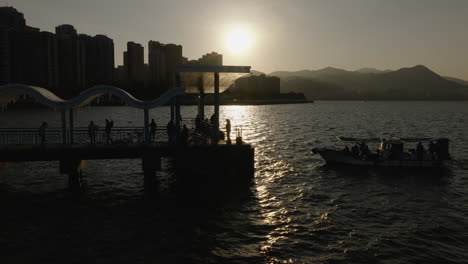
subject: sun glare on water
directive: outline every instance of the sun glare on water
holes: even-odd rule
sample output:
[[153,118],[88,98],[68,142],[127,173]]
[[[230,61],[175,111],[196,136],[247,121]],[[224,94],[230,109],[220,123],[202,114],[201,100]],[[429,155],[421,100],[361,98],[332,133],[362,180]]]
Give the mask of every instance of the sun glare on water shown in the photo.
[[244,54],[250,50],[248,49],[251,49],[253,42],[253,35],[251,31],[248,27],[243,27],[239,26],[234,28],[227,32],[226,37],[226,44],[229,49],[229,51],[235,54],[240,55]]

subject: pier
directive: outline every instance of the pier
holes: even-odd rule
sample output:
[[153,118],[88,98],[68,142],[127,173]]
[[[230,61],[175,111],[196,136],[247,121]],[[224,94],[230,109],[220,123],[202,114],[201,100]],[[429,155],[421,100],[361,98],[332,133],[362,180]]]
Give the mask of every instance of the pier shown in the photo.
[[[44,161],[60,161],[60,173],[68,176],[68,185],[71,190],[78,193],[82,191],[83,170],[88,160],[117,159],[141,159],[141,165],[144,177],[142,181],[146,191],[152,192],[157,180],[157,171],[161,171],[161,158],[172,158],[178,180],[190,184],[204,184],[208,183],[212,186],[242,184],[251,181],[254,175],[254,148],[239,137],[233,142],[224,140],[219,125],[219,95],[225,90],[239,77],[249,72],[251,67],[183,65],[177,68],[174,87],[153,101],[140,101],[121,89],[109,86],[97,86],[84,91],[79,96],[67,101],[42,88],[15,84],[0,87],[0,103],[5,104],[22,95],[28,95],[38,102],[59,112],[61,116],[62,126],[58,128],[35,129],[31,128],[0,128],[0,163]],[[92,139],[88,127],[75,127],[73,113],[74,109],[82,107],[98,97],[107,94],[111,94],[121,99],[126,105],[143,110],[144,122],[141,127],[115,127],[109,132],[102,128],[95,131]],[[192,117],[183,119],[177,97],[185,93],[199,93],[198,120],[205,120],[204,93],[214,93],[215,103],[211,122],[197,121]],[[149,109],[161,106],[170,102],[171,120],[175,133],[162,128],[151,131],[149,124]],[[186,138],[182,137],[180,131],[184,125],[190,129]]]

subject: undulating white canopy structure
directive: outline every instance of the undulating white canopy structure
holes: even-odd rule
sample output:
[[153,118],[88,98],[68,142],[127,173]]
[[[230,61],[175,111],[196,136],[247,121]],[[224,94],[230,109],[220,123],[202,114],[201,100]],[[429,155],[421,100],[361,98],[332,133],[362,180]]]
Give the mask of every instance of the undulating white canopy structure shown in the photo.
[[170,101],[173,97],[184,94],[185,90],[182,88],[176,88],[170,89],[158,98],[153,100],[145,101],[141,101],[122,89],[116,87],[105,85],[98,85],[85,90],[75,97],[69,100],[64,100],[48,90],[40,87],[29,86],[20,84],[9,84],[0,86],[0,105],[5,105],[16,100],[18,98],[25,95],[30,97],[41,104],[55,110],[66,110],[78,108],[88,105],[95,99],[104,95],[112,95],[117,97],[128,106],[141,109],[149,109],[161,106]]

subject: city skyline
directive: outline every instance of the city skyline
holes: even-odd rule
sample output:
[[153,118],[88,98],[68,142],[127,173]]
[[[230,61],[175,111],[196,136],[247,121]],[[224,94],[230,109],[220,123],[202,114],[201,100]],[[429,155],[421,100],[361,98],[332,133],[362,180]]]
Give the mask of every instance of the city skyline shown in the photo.
[[[23,0],[15,0],[14,7],[24,13],[29,24],[51,32],[56,25],[71,24],[80,32],[92,35],[103,33],[115,41],[116,66],[123,63],[122,54],[128,41],[145,44],[150,40],[157,40],[166,43],[176,43],[184,46],[184,56],[193,59],[213,51],[223,53],[225,64],[250,64],[255,69],[268,73],[278,70],[289,70],[316,69],[329,66],[351,70],[367,67],[382,69],[395,69],[422,64],[427,66],[442,75],[468,79],[468,61],[465,56],[468,39],[463,28],[468,22],[465,12],[468,8],[467,2],[457,0],[445,1],[413,1],[409,3],[397,1],[391,3],[380,1],[336,1],[332,3],[324,1],[296,1],[292,4],[281,1],[240,1],[233,3],[214,1],[191,3],[160,1],[140,1],[129,3],[122,1],[112,1],[112,7],[107,0],[96,3],[86,0],[78,2],[45,0],[39,3]],[[250,48],[242,54],[235,54],[226,42],[226,34],[240,27],[248,28],[251,33]],[[145,61],[147,61],[147,49],[145,49]]]
[[151,40],[148,44],[147,61],[145,65],[144,45],[131,41],[127,41],[127,49],[123,53],[123,65],[115,65],[115,58],[114,41],[105,35],[99,34],[92,36],[79,32],[72,24],[63,24],[55,26],[55,33],[44,31],[34,25],[30,25],[22,12],[13,7],[0,7],[0,84],[18,83],[43,87],[63,97],[69,98],[79,93],[88,87],[101,84],[116,85],[140,97],[146,98],[158,96],[169,88],[175,85],[173,81],[177,66],[182,64],[222,66],[223,56],[215,52],[207,53],[197,60],[189,60],[183,56],[183,46],[175,44],[166,44]]

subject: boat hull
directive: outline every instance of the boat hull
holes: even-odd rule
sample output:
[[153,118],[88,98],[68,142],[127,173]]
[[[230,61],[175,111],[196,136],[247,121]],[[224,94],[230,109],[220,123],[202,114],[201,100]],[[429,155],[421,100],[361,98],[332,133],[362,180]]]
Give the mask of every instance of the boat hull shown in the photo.
[[444,164],[442,160],[380,160],[378,159],[374,160],[370,160],[362,159],[358,157],[354,156],[349,153],[345,153],[341,151],[323,148],[324,149],[313,149],[313,152],[320,155],[326,162],[327,164],[336,165],[368,166],[383,167],[395,167],[422,168],[420,167],[429,168],[433,168],[442,167]]

